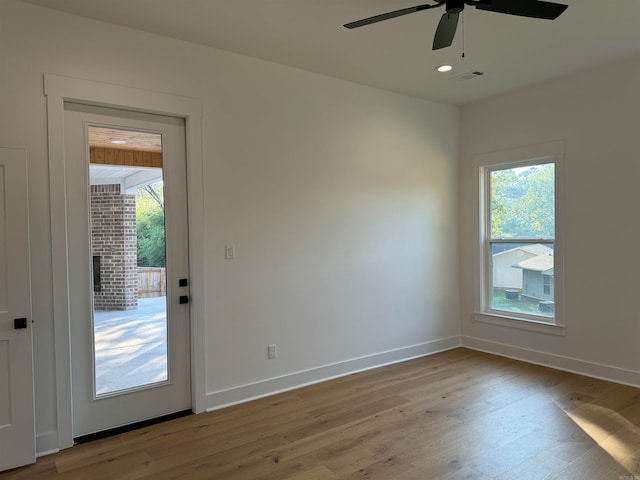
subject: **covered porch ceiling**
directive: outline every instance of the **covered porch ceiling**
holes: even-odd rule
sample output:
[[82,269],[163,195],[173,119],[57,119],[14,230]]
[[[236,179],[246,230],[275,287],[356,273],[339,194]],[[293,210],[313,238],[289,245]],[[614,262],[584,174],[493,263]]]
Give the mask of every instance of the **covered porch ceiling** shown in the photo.
[[[120,184],[122,193],[134,194],[138,188],[162,180],[163,168],[122,165],[103,163],[98,164],[91,162],[90,167],[90,185]],[[124,150],[155,153],[162,152],[162,134],[94,126],[88,128],[88,139],[89,147],[96,147],[114,150]]]

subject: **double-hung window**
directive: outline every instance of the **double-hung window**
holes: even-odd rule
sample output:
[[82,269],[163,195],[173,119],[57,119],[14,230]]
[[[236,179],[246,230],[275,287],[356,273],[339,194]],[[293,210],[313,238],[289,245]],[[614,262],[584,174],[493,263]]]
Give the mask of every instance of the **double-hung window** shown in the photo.
[[476,156],[474,162],[479,178],[478,198],[480,207],[478,212],[477,283],[476,320],[554,333],[561,333],[563,324],[562,311],[562,287],[563,283],[561,227],[560,220],[562,216],[561,187],[563,146],[561,142],[554,143]]

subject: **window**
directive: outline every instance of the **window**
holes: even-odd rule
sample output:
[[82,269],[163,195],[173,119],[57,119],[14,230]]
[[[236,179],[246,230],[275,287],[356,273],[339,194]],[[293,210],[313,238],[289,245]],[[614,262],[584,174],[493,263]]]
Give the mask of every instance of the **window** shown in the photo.
[[552,275],[544,275],[543,278],[543,286],[544,294],[547,295],[551,295],[551,281]]
[[479,190],[480,210],[478,214],[478,285],[476,315],[477,320],[544,331],[546,326],[562,326],[561,304],[562,266],[558,229],[561,205],[558,188],[563,147],[561,143],[556,143],[478,156],[475,161],[479,178]]

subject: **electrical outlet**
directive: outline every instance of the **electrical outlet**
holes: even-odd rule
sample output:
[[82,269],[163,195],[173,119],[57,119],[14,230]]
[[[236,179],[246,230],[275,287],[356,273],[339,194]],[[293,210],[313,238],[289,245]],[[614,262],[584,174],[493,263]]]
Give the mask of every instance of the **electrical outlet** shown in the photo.
[[275,359],[277,358],[277,354],[276,345],[274,344],[272,345],[268,345],[267,350],[267,358],[271,360],[271,359]]

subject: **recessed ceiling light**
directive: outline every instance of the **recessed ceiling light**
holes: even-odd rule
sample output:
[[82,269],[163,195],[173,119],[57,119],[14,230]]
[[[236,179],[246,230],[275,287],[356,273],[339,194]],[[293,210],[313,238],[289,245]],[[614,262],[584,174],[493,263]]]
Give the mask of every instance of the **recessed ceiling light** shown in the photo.
[[111,144],[122,145],[126,144],[126,141],[124,140],[111,140],[110,142]]
[[446,65],[441,65],[436,68],[437,71],[442,73],[451,71],[454,68],[450,65],[448,65],[444,64]]

